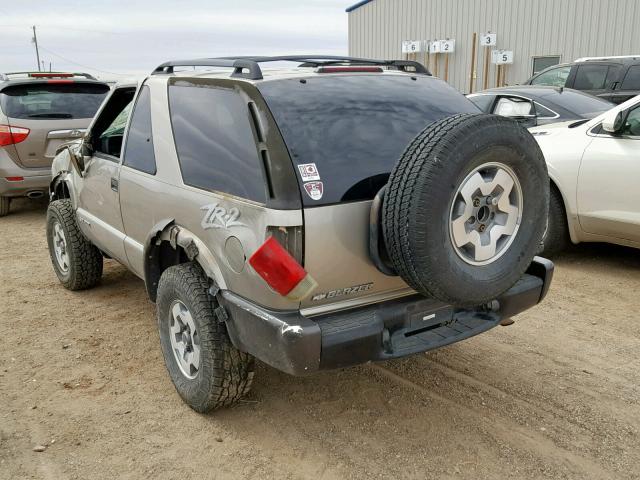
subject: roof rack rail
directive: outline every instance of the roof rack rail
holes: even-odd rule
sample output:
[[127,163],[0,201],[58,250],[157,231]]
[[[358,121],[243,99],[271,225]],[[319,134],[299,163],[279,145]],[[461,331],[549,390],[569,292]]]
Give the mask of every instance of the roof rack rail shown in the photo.
[[615,55],[613,56],[588,57],[582,57],[575,60],[575,62],[598,61],[610,60],[619,59],[632,59],[640,57],[640,55]]
[[233,69],[232,77],[237,77],[258,80],[263,78],[262,71],[258,63],[288,61],[300,63],[299,67],[315,67],[331,65],[373,65],[384,66],[402,71],[420,74],[431,75],[428,69],[422,64],[416,61],[406,60],[381,60],[339,56],[317,55],[295,55],[293,56],[245,56],[235,57],[205,58],[189,60],[178,60],[166,62],[157,67],[151,74],[174,73],[174,67],[183,66],[195,67],[200,66],[224,67]]
[[1,74],[6,80],[10,76],[26,76],[27,78],[50,77],[84,77],[91,80],[97,80],[94,76],[90,74],[82,72],[59,72],[25,71],[21,71],[17,72],[9,72]]

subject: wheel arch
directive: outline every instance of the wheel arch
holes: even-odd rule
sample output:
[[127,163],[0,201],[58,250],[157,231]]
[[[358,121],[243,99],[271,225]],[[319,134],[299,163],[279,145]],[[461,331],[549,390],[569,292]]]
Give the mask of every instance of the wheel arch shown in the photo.
[[169,267],[175,265],[192,261],[197,262],[202,268],[209,279],[216,283],[219,288],[227,288],[218,263],[210,250],[195,234],[184,227],[176,224],[174,219],[166,219],[157,223],[150,232],[144,246],[143,256],[144,260],[144,280],[148,295],[152,302],[156,301],[158,286],[162,273]]
[[576,230],[577,216],[574,218],[572,214],[568,213],[571,211],[566,207],[570,204],[563,191],[559,186],[559,182],[552,176],[550,171],[550,188],[551,190],[555,189],[560,196],[566,219],[567,219],[567,225],[571,241],[576,244],[580,242],[578,234]]
[[65,199],[69,199],[73,200],[71,193],[71,189],[70,182],[68,178],[68,173],[63,171],[58,173],[51,181],[49,187],[49,193],[50,201]]

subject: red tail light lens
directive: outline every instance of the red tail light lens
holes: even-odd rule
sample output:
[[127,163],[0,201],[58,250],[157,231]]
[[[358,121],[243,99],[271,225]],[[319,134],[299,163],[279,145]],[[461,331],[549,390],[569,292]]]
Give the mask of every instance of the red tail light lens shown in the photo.
[[26,139],[30,132],[29,128],[18,127],[6,125],[0,125],[0,146],[6,146],[19,143]]
[[42,72],[40,73],[30,73],[29,76],[33,78],[46,78],[57,77],[61,78],[68,77],[73,77],[74,73],[52,72]]
[[284,249],[274,237],[269,237],[249,259],[249,263],[260,276],[265,280],[268,285],[281,295],[296,299],[302,298],[309,294],[317,285],[297,261]]
[[24,177],[20,176],[13,176],[11,177],[5,177],[6,180],[10,182],[16,182],[23,181],[24,179]]
[[354,67],[344,66],[340,66],[330,67],[326,66],[324,67],[320,67],[317,69],[317,73],[331,73],[354,72],[381,73],[384,71],[381,67],[376,67],[358,66]]

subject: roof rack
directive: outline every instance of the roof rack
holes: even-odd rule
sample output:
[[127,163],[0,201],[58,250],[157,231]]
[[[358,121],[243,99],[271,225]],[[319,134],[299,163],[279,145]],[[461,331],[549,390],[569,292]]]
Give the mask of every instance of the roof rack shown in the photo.
[[621,55],[617,56],[613,56],[591,57],[582,57],[575,60],[575,62],[598,61],[610,60],[619,59],[632,59],[640,57],[640,55]]
[[54,72],[23,71],[19,72],[8,72],[0,75],[0,79],[8,80],[10,76],[22,77],[31,78],[59,78],[82,77],[92,80],[97,80],[94,76],[90,74],[81,72]]
[[331,65],[377,65],[413,73],[431,75],[428,69],[418,61],[402,60],[381,60],[339,56],[315,55],[296,55],[294,56],[248,56],[194,59],[190,60],[178,60],[166,62],[157,67],[151,74],[174,73],[174,67],[183,66],[204,66],[232,68],[233,72],[230,77],[238,77],[253,80],[259,80],[263,78],[262,72],[259,63],[284,61],[300,63],[299,67],[315,67]]

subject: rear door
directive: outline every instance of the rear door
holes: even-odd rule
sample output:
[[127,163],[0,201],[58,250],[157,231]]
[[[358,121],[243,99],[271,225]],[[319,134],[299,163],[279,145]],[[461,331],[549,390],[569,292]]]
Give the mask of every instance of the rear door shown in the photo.
[[621,77],[620,81],[616,82],[617,87],[611,94],[609,99],[616,104],[620,104],[632,98],[640,93],[640,65],[631,65]]
[[433,77],[378,73],[364,74],[313,76],[302,82],[298,78],[264,82],[258,86],[277,122],[295,166],[304,207],[304,267],[319,284],[315,294],[301,303],[303,308],[333,309],[378,301],[406,294],[411,291],[400,277],[383,275],[376,267],[369,256],[369,230],[372,199],[387,182],[390,172],[407,146],[429,123],[455,113],[480,112],[471,102],[444,82]]
[[29,134],[25,140],[15,145],[15,149],[9,152],[15,162],[27,168],[49,168],[58,147],[63,143],[83,136],[88,125],[109,90],[107,85],[94,82],[84,82],[65,79],[24,83],[5,88],[0,95],[3,111],[7,117],[9,125],[29,129]]

